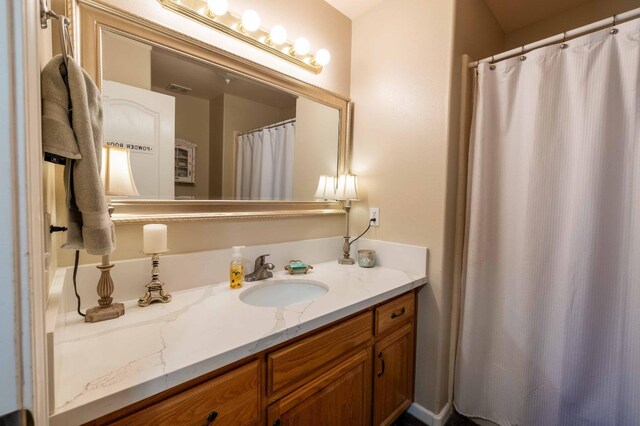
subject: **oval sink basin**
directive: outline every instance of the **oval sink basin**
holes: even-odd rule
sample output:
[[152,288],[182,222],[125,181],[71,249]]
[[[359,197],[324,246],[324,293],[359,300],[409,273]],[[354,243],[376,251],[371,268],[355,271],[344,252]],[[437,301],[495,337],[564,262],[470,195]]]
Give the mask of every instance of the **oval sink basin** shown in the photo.
[[295,280],[282,280],[270,281],[262,283],[243,291],[240,295],[241,301],[250,305],[264,307],[280,307],[313,301],[328,292],[328,287],[320,282],[305,280]]

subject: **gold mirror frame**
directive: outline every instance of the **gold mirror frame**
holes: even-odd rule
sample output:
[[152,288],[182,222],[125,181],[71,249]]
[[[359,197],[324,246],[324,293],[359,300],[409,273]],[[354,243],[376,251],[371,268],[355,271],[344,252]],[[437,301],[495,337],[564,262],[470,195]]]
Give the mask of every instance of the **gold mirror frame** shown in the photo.
[[[142,17],[97,0],[65,0],[66,13],[71,22],[70,28],[80,62],[83,67],[94,79],[100,88],[102,83],[102,31],[106,30],[150,44],[160,46],[199,61],[210,63],[259,82],[305,97],[339,110],[339,120],[338,173],[345,173],[349,170],[351,147],[351,128],[352,104],[349,99],[329,91],[302,81],[184,34]],[[113,220],[116,224],[160,222],[183,222],[234,219],[256,219],[345,214],[339,202],[331,201],[216,200],[122,200],[113,200],[114,209]]]

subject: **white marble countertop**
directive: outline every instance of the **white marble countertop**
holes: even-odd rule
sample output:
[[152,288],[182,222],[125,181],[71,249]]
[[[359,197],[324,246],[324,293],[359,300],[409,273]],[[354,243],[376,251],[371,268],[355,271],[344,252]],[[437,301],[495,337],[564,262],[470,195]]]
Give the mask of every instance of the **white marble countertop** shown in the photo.
[[[305,279],[323,282],[330,290],[315,301],[280,308],[251,306],[240,301],[241,290],[231,290],[226,282],[171,293],[173,298],[169,304],[155,304],[145,308],[138,307],[135,300],[125,302],[126,315],[116,320],[87,324],[76,313],[67,313],[63,325],[58,329],[54,353],[58,370],[55,375],[55,408],[51,418],[51,425],[76,425],[91,420],[229,364],[376,304],[426,283],[425,277],[383,267],[367,269],[338,264],[334,261],[315,265],[308,275],[289,276],[283,271],[275,273],[273,279]],[[245,283],[244,289],[266,282]]]

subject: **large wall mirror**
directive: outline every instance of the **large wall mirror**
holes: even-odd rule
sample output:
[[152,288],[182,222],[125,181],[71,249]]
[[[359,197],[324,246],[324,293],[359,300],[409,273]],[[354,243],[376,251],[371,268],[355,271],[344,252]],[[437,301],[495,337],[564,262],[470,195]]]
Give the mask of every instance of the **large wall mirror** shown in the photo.
[[314,200],[319,177],[323,175],[336,175],[346,170],[348,151],[349,100],[230,54],[140,17],[93,0],[77,0],[73,16],[80,47],[82,65],[95,77],[103,93],[104,121],[104,145],[125,148],[129,152],[132,174],[140,196],[113,200],[117,204],[115,222],[143,222],[149,220],[198,220],[214,218],[317,214],[340,214],[337,203]]

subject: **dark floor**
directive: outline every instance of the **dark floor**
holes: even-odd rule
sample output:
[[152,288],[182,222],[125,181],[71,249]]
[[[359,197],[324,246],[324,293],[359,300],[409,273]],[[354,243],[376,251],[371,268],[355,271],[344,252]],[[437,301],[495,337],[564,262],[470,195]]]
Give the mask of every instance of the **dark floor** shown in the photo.
[[476,426],[477,424],[470,419],[454,411],[453,413],[445,425],[446,426]]
[[[445,426],[476,426],[477,424],[464,416],[454,411]],[[400,416],[400,417],[394,424],[394,426],[426,426],[425,424],[416,418],[406,412]]]
[[424,423],[413,416],[409,414],[405,411],[396,421],[393,425],[394,426],[425,426],[425,423]]

